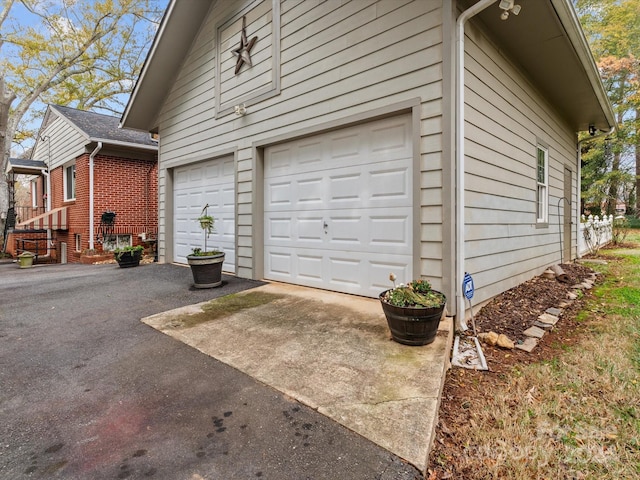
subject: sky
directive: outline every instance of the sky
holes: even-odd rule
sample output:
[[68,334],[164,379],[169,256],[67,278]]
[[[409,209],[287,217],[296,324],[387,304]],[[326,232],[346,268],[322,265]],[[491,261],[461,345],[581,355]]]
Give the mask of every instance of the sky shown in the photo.
[[[41,31],[45,31],[48,27],[44,25],[39,17],[28,11],[21,1],[16,0],[12,7],[8,17],[0,31],[0,35],[13,30],[22,31],[29,27],[33,27]],[[30,111],[36,114],[36,118],[30,121],[27,126],[30,129],[38,129],[42,121],[42,116],[46,109],[46,105],[41,102],[37,102],[31,106]],[[23,142],[19,145],[14,144],[12,151],[12,156],[20,156],[35,143],[35,140]],[[55,11],[60,11],[59,8],[64,4],[62,0],[32,0],[32,3],[46,4]],[[5,43],[0,51],[0,56],[10,60],[15,49],[11,44]],[[160,9],[164,10],[170,0],[153,0]],[[64,0],[68,6],[73,6],[76,0]],[[94,110],[100,113],[114,115],[114,112]],[[121,102],[126,103],[128,96],[121,97]],[[13,102],[14,108],[20,100],[20,97]],[[146,51],[140,60],[143,61],[146,55]],[[62,25],[67,20],[61,20]]]

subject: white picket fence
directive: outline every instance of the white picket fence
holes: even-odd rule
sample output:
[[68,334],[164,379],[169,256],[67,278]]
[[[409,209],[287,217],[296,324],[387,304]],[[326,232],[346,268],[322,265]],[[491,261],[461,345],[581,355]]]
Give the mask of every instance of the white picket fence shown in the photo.
[[578,237],[578,250],[579,256],[591,253],[595,253],[602,246],[607,244],[612,241],[613,233],[613,223],[614,219],[613,215],[605,216],[602,217],[590,215],[586,217],[582,214],[580,226],[580,231]]

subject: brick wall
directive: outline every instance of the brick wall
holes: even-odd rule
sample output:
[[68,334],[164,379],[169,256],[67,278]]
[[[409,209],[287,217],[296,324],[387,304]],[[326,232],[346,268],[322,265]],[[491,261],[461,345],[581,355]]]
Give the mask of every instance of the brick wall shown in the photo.
[[[133,245],[142,244],[138,234],[145,233],[155,238],[157,230],[157,162],[153,161],[127,158],[98,154],[94,159],[94,241],[99,230],[101,214],[108,210],[116,212],[115,234],[132,234]],[[76,200],[64,202],[63,166],[51,171],[52,195],[52,208],[68,206],[68,215],[69,227],[68,231],[56,231],[56,237],[61,242],[67,242],[68,262],[80,262],[81,253],[89,248],[90,233],[89,228],[89,153],[76,158]],[[80,250],[76,251],[76,235],[80,235]],[[95,242],[94,248],[101,249],[101,243]]]

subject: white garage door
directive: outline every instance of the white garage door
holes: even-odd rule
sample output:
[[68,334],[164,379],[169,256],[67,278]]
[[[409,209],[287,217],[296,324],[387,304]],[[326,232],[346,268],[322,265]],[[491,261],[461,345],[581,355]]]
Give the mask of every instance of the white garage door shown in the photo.
[[264,220],[265,224],[265,278],[308,286],[373,297],[391,286],[388,275],[393,271],[401,282],[412,278],[412,139],[410,116],[401,116],[382,120],[270,147],[265,152]]
[[220,250],[226,253],[223,269],[229,272],[235,272],[235,213],[234,160],[230,157],[196,163],[174,169],[174,262],[187,263],[186,256],[191,253],[194,247],[204,248],[204,234],[196,219],[200,216],[204,205],[209,204],[208,213],[215,218],[214,232],[207,238],[207,250]]

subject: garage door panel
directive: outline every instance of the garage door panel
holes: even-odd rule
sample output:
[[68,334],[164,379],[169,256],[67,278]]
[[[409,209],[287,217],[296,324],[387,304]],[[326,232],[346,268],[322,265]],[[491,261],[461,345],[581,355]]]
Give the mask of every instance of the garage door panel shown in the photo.
[[411,120],[409,115],[377,121],[298,140],[265,149],[264,223],[265,227],[265,278],[374,297],[389,286],[389,274],[392,270],[397,276],[410,277],[413,261],[413,212],[412,177],[413,166]]
[[321,141],[313,140],[301,140],[296,146],[295,156],[299,164],[311,169],[320,169],[323,157],[323,144]]
[[298,254],[296,257],[296,263],[298,267],[297,272],[298,278],[306,280],[310,282],[322,282],[322,271],[323,269],[322,264],[324,260],[322,256],[317,254]]
[[208,204],[208,213],[215,218],[214,231],[207,239],[207,250],[219,250],[225,252],[224,271],[235,272],[235,178],[233,157],[212,160],[174,169],[174,230],[174,262],[186,263],[186,256],[192,253],[193,248],[204,248],[204,235],[197,222],[197,218],[202,214],[203,207]]
[[292,202],[290,194],[292,190],[291,181],[281,182],[267,184],[265,188],[265,210],[273,211],[279,209],[291,206]]
[[[296,236],[298,241],[302,244],[307,243],[322,244],[324,241],[323,218],[320,216],[300,216],[296,215],[295,222],[295,226],[298,226],[294,230],[297,234]],[[292,236],[290,240],[294,242],[297,240]]]
[[329,143],[329,147],[330,159],[334,161],[338,160],[343,161],[353,158],[359,157],[363,152],[363,141],[362,137],[367,134],[358,129],[351,129],[343,133],[337,132],[330,134]]
[[265,253],[265,269],[268,274],[269,278],[278,279],[287,279],[293,276],[293,260],[291,252],[270,248]]
[[369,129],[370,139],[370,150],[373,155],[411,155],[410,131],[408,122],[402,119],[396,120],[392,119]]
[[362,237],[366,234],[362,227],[362,216],[357,214],[349,216],[332,216],[328,222],[326,229],[329,243],[334,243],[343,247],[348,246],[356,246],[360,247],[367,239]]
[[265,225],[265,240],[270,244],[279,241],[291,242],[292,234],[292,221],[290,217],[279,218],[271,217]]
[[223,192],[222,197],[223,201],[222,206],[229,211],[235,211],[235,190],[232,186],[222,189]]
[[393,283],[389,278],[391,273],[396,275],[398,283],[407,283],[412,280],[411,270],[405,257],[396,257],[390,256],[386,259],[372,259],[369,264],[370,286],[370,293],[376,295],[389,288],[393,288]]
[[411,222],[412,218],[409,216],[410,212],[405,214],[393,215],[376,215],[369,218],[370,245],[374,247],[395,247],[400,248],[404,251],[410,247],[411,237]]
[[323,187],[323,177],[316,177],[314,178],[307,178],[303,180],[296,180],[294,189],[290,193],[294,195],[295,200],[294,201],[299,204],[311,205],[316,208],[323,203],[323,191],[325,190]]
[[410,178],[409,172],[407,167],[400,167],[402,168],[378,170],[369,172],[370,178],[368,182],[370,186],[371,197],[372,203],[377,202],[388,202],[396,200],[404,201],[409,198],[410,190],[409,178]]
[[337,208],[338,205],[353,204],[361,201],[361,194],[362,192],[358,187],[362,185],[362,172],[353,172],[351,173],[343,173],[339,175],[329,175],[328,178],[330,208]]
[[348,286],[350,288],[357,288],[362,280],[363,272],[362,273],[363,264],[362,260],[352,258],[348,258],[340,255],[336,255],[334,251],[333,255],[328,256],[329,281],[332,286],[343,288]]

